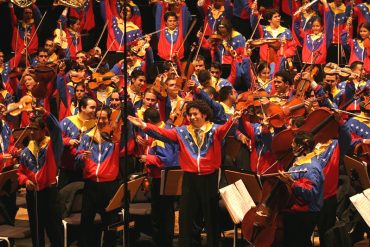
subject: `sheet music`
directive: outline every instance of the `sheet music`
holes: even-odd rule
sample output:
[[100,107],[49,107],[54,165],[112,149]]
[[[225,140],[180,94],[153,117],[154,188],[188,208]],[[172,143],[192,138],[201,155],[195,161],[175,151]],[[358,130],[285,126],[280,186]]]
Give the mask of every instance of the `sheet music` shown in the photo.
[[235,183],[236,188],[237,188],[246,204],[247,204],[248,208],[247,212],[249,211],[251,207],[255,207],[256,206],[254,202],[245,185],[243,181],[241,179],[236,182]]
[[[370,201],[362,192],[351,197],[350,198],[351,201],[360,214],[370,228]],[[370,189],[368,189],[363,193],[370,194]]]
[[[367,196],[367,198],[370,202],[370,188],[368,189],[367,189],[362,192],[365,196],[366,198]],[[370,211],[370,208],[369,209]]]

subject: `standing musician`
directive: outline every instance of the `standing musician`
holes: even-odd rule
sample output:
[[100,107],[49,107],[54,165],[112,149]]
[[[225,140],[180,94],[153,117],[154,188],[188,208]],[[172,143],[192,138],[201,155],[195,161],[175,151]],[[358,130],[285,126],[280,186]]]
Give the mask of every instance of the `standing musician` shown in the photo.
[[95,27],[95,18],[93,10],[93,0],[86,0],[83,5],[82,7],[76,8],[70,8],[69,13],[70,16],[79,19],[81,31],[89,31]]
[[163,129],[149,123],[146,123],[140,119],[135,117],[129,116],[129,120],[135,125],[141,128],[149,134],[153,131],[163,137],[163,141],[171,141],[179,143],[179,163],[184,172],[182,186],[182,193],[180,211],[180,236],[179,240],[180,246],[192,247],[194,224],[195,220],[198,220],[200,215],[204,218],[207,235],[207,246],[218,246],[219,242],[219,229],[218,210],[219,206],[218,189],[218,172],[221,162],[221,143],[234,122],[241,114],[236,113],[223,125],[218,125],[208,122],[212,116],[212,111],[204,101],[197,100],[189,102],[186,109],[191,125],[177,127],[173,129]]
[[166,60],[172,60],[176,57],[180,60],[184,58],[184,48],[183,44],[187,31],[188,23],[191,19],[186,7],[186,11],[180,11],[181,15],[179,17],[175,12],[169,11],[162,15],[162,8],[160,4],[161,3],[157,3],[156,14],[155,16],[156,20],[156,30],[160,30],[166,27],[165,29],[161,31],[157,34],[158,40],[158,45],[157,49],[158,55],[161,59]]
[[[9,82],[10,80],[9,76],[13,68],[17,67],[20,61],[20,55],[16,55],[8,61],[6,63],[4,60],[4,52],[0,50],[0,71],[1,81],[6,87],[6,88],[8,91],[13,93],[14,91],[11,86]],[[15,85],[14,88],[16,88]]]
[[[113,7],[110,4],[110,0],[100,1],[101,14],[104,21],[108,23],[107,25],[108,33],[106,44],[107,49],[111,51],[117,51],[121,52],[124,51],[124,17],[123,8],[119,14],[120,15],[115,15],[115,12],[112,11]],[[141,29],[131,21],[133,10],[129,4],[126,8],[127,17],[127,21],[126,25],[127,29],[127,44],[130,44],[142,36]]]
[[63,11],[58,21],[59,22],[61,23],[61,26],[64,32],[65,32],[66,38],[68,45],[65,51],[65,57],[67,58],[76,59],[77,52],[82,50],[82,41],[80,33],[81,28],[81,24],[79,19],[75,17],[71,16],[70,16],[67,21],[68,8],[66,7]]
[[285,67],[283,66],[288,59],[292,59],[295,54],[296,50],[296,44],[292,37],[291,31],[287,28],[281,26],[281,17],[278,11],[274,9],[268,10],[264,16],[264,19],[268,20],[269,25],[265,26],[259,24],[257,18],[260,18],[260,13],[256,9],[257,5],[253,2],[252,9],[251,20],[252,28],[255,28],[258,23],[258,32],[256,32],[257,36],[261,38],[268,39],[279,39],[281,40],[272,44],[263,44],[260,48],[260,56],[261,60],[266,61],[270,64],[271,72],[273,74],[279,71]]
[[[166,167],[178,166],[178,145],[173,143],[166,143],[150,137],[148,141],[149,149],[148,153],[140,156],[140,159],[145,165],[151,178],[151,214],[153,234],[153,239],[157,246],[169,247],[172,246],[172,242],[174,237],[174,225],[175,221],[174,198],[170,196],[160,196],[161,174],[161,170]],[[159,111],[153,108],[148,108],[144,113],[144,121],[153,124],[160,128],[170,129],[171,127],[160,120]]]
[[296,31],[296,32],[303,41],[302,46],[303,44],[302,57],[302,62],[306,64],[317,64],[322,65],[326,63],[327,51],[332,41],[333,33],[333,15],[329,8],[326,0],[321,0],[325,8],[324,19],[324,23],[319,16],[312,23],[312,32],[310,33],[305,32],[302,28],[299,28],[300,25],[298,20],[295,21],[295,29],[300,29]]
[[[41,13],[37,6],[33,2],[32,7],[28,7],[23,9],[23,15],[22,20],[17,20],[14,9],[13,4],[9,2],[9,8],[11,16],[11,22],[13,30],[12,37],[12,50],[16,53],[14,54],[32,55],[37,52],[38,46],[38,37],[36,32],[36,28],[37,24],[41,21]],[[25,61],[29,60],[28,56]]]
[[332,33],[332,42],[328,50],[328,57],[327,62],[334,62],[340,64],[346,64],[345,54],[344,53],[341,46],[342,42],[340,37],[343,31],[346,27],[347,19],[350,17],[351,7],[350,5],[345,5],[342,0],[337,0],[328,4],[330,10],[334,16],[333,21],[334,19],[334,27]]
[[363,0],[363,3],[361,3],[357,4],[354,8],[354,18],[357,18],[357,22],[358,28],[359,28],[361,24],[366,22],[370,22],[370,0]]
[[217,30],[217,28],[223,19],[226,18],[231,19],[232,11],[232,5],[230,0],[214,0],[212,4],[210,0],[198,0],[197,5],[204,17],[203,32],[206,37],[208,37]]
[[[116,212],[111,212],[107,213],[105,210],[118,188],[119,158],[119,152],[123,145],[123,137],[119,140],[106,140],[102,138],[102,134],[109,123],[110,116],[111,112],[108,106],[104,106],[96,111],[97,125],[81,137],[82,139],[78,148],[76,160],[78,164],[83,170],[83,177],[85,181],[85,185],[83,191],[81,223],[82,231],[82,241],[81,246],[88,247],[96,245],[96,239],[92,236],[94,233],[94,216],[98,212],[101,216],[104,229],[118,220]],[[104,246],[116,246],[116,240],[115,231],[110,231],[106,230],[104,236]]]
[[79,107],[78,105],[79,112],[75,115],[70,116],[63,119],[60,123],[61,131],[62,129],[64,149],[59,172],[58,188],[60,189],[71,182],[80,181],[82,177],[81,171],[77,170],[74,164],[74,161],[77,154],[77,148],[84,133],[91,129],[96,123],[95,119],[96,103],[92,98],[84,97],[79,100]]
[[273,85],[273,80],[271,80],[270,68],[268,63],[266,62],[261,62],[257,67],[257,77],[256,84],[258,90],[262,89],[269,93],[271,93]]
[[147,109],[152,108],[156,108],[157,102],[158,101],[156,92],[150,87],[148,87],[145,91],[143,95],[142,104],[140,108],[136,111],[138,117],[143,120],[144,118],[144,113]]
[[197,86],[199,86],[199,84],[198,75],[201,70],[205,70],[206,69],[205,62],[205,58],[201,55],[197,56],[199,57],[194,58],[193,62],[194,70],[193,74],[192,74],[190,79],[196,82]]
[[[30,226],[32,237],[32,242],[33,246],[45,246],[44,233],[45,230],[52,246],[63,246],[62,231],[62,225],[61,216],[57,202],[57,170],[60,164],[60,160],[63,149],[63,144],[61,131],[58,122],[54,116],[46,111],[42,108],[38,108],[31,121],[29,128],[31,131],[31,139],[27,147],[24,148],[20,156],[18,172],[17,171],[19,184],[25,186],[27,191],[26,195],[27,207],[30,222]],[[50,137],[46,135],[48,131]]]
[[140,108],[142,104],[142,102],[143,92],[146,86],[146,80],[145,73],[141,70],[134,70],[131,75],[131,83],[129,87],[127,89],[129,97],[129,98],[136,109]]
[[52,38],[47,38],[45,41],[44,45],[44,49],[46,49],[48,53],[49,57],[48,62],[54,62],[58,60],[59,59],[59,55],[57,53],[57,49],[56,45],[53,40]]
[[368,47],[364,47],[364,41],[368,39],[370,35],[370,23],[366,22],[362,23],[359,28],[359,32],[357,38],[351,39],[350,33],[352,24],[352,18],[348,18],[347,25],[343,32],[341,36],[343,48],[350,52],[349,65],[356,61],[364,62],[364,69],[368,74],[370,71],[370,53]]
[[287,211],[283,213],[284,231],[284,239],[283,246],[287,247],[300,246],[310,246],[311,242],[310,238],[317,223],[319,214],[323,204],[324,184],[324,177],[323,170],[318,159],[313,151],[315,146],[313,135],[307,132],[298,132],[294,137],[292,147],[295,158],[293,165],[288,171],[294,171],[307,168],[307,173],[297,173],[289,174],[278,171],[280,174],[279,179],[285,183],[287,187],[291,190],[292,194],[293,203]]

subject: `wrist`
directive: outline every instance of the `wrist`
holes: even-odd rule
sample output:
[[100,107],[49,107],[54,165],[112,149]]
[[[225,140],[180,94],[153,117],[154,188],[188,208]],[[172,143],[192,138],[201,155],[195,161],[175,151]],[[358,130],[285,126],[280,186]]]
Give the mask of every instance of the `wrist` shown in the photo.
[[317,88],[316,87],[319,85],[314,81],[315,80],[311,81],[310,86],[311,86],[311,90],[312,88],[313,90]]

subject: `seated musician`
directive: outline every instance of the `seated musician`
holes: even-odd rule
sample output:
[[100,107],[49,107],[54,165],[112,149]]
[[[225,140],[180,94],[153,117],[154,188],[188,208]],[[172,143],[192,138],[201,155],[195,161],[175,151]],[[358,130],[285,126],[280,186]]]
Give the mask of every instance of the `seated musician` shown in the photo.
[[270,98],[270,101],[274,103],[282,104],[286,103],[288,98],[290,98],[292,93],[291,84],[291,80],[290,75],[286,71],[282,71],[275,74],[274,78],[273,83],[271,94],[272,95],[277,97]]
[[39,48],[39,51],[38,49],[37,54],[33,60],[32,59],[31,66],[43,65],[47,63],[49,59],[49,54],[47,50],[43,48]]
[[311,236],[318,221],[319,214],[323,204],[324,186],[324,177],[323,170],[318,159],[314,151],[315,143],[313,137],[313,135],[307,132],[298,132],[294,137],[292,147],[295,158],[293,165],[288,171],[296,171],[302,169],[307,169],[307,173],[295,173],[289,174],[279,171],[280,174],[279,179],[285,183],[291,190],[292,193],[293,203],[283,215],[284,229],[284,237],[283,246],[287,247],[300,246],[311,246]]
[[[171,143],[166,143],[155,139],[149,136],[148,145],[150,148],[148,153],[140,156],[140,161],[144,163],[152,180],[151,181],[151,214],[153,235],[153,239],[157,246],[172,246],[172,242],[174,237],[174,225],[175,219],[174,202],[174,198],[170,196],[160,196],[161,174],[161,169],[168,167],[178,166],[178,145]],[[148,108],[144,113],[144,121],[155,125],[160,128],[170,129],[171,127],[160,120],[159,111],[153,108]]]
[[[114,195],[119,185],[118,181],[119,165],[119,151],[124,145],[124,139],[114,140],[103,139],[102,134],[109,123],[110,116],[111,112],[108,106],[97,107],[96,117],[98,120],[96,126],[82,136],[82,139],[78,148],[76,160],[78,164],[83,170],[83,176],[85,183],[83,194],[82,205],[81,225],[82,229],[81,246],[94,246],[97,240],[94,236],[94,218],[96,213],[100,213],[104,228],[118,221],[116,212],[106,212],[105,209]],[[104,246],[116,246],[116,231],[106,230],[104,234]]]
[[280,40],[272,44],[266,44],[261,45],[260,50],[260,59],[263,61],[267,61],[270,65],[272,75],[273,74],[280,71],[284,68],[284,64],[288,59],[292,59],[295,54],[296,50],[296,44],[292,37],[291,31],[287,28],[281,26],[281,17],[279,12],[275,9],[268,10],[264,16],[264,19],[268,21],[269,25],[265,26],[259,24],[257,20],[260,14],[256,9],[257,7],[254,2],[252,6],[251,23],[253,29],[258,24],[256,33],[257,37],[267,39],[274,39],[276,38]]
[[[19,184],[26,187],[27,193],[26,192],[27,209],[29,217],[33,246],[45,246],[45,230],[52,246],[61,246],[63,245],[61,216],[57,202],[57,171],[60,164],[60,160],[63,149],[63,144],[61,131],[57,119],[51,114],[46,112],[43,108],[38,108],[31,120],[30,129],[32,130],[31,135],[31,139],[27,147],[24,148],[20,156],[18,172],[17,171]],[[50,136],[47,136],[47,131]]]

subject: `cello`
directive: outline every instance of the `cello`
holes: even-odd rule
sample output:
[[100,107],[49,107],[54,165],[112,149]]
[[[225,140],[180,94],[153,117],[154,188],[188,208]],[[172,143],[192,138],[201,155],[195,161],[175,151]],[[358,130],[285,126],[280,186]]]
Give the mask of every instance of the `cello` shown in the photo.
[[[260,247],[270,246],[275,242],[281,241],[282,223],[280,219],[280,212],[288,207],[291,203],[291,189],[278,179],[267,179],[264,183],[261,202],[258,206],[251,209],[245,216],[242,222],[242,232],[245,238],[256,246]],[[293,141],[295,132],[304,131],[311,132],[314,136],[315,143],[324,142],[337,137],[339,125],[335,119],[333,113],[328,110],[321,108],[311,113],[307,118],[305,124],[297,129],[288,129],[281,132],[273,138],[272,149],[277,161],[271,165],[269,169],[279,163],[285,170],[289,169],[294,158],[291,145]],[[345,108],[369,88],[365,88],[356,93],[355,97],[348,101],[342,106]]]

